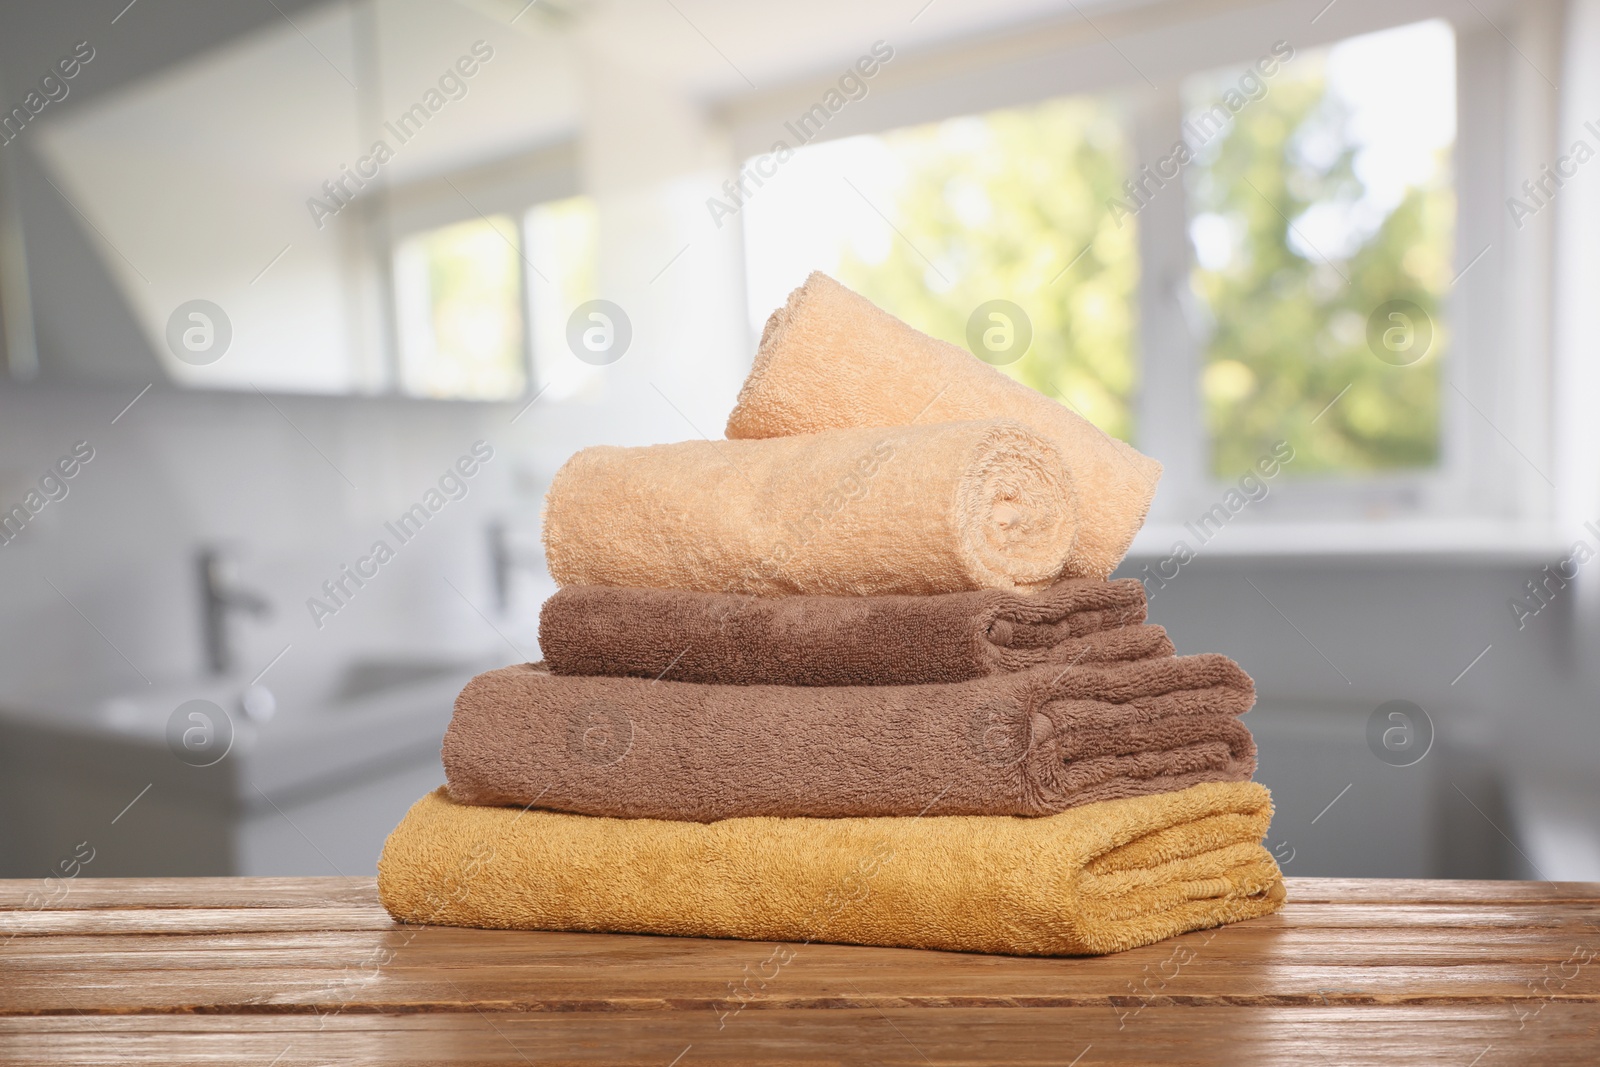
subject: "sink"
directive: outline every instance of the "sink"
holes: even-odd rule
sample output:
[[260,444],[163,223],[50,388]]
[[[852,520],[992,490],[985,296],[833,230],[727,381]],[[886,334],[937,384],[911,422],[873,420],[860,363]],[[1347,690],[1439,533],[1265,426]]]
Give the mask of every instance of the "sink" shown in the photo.
[[83,748],[89,735],[135,749],[162,748],[180,768],[199,770],[222,769],[230,773],[186,776],[185,787],[211,793],[228,785],[242,804],[260,803],[263,795],[274,801],[336,775],[358,775],[362,768],[412,750],[427,750],[435,760],[459,690],[475,673],[497,664],[478,661],[411,657],[364,657],[326,664],[283,665],[259,682],[241,678],[206,679],[187,683],[163,684],[88,700],[58,700],[54,708],[33,704],[23,715],[34,726],[73,735],[75,747]]
[[5,810],[26,814],[0,829],[0,877],[42,875],[80,840],[92,841],[97,855],[88,875],[369,873],[384,836],[415,798],[444,780],[438,752],[458,693],[468,679],[502,660],[399,655],[358,657],[329,663],[283,661],[259,680],[227,678],[158,684],[133,691],[0,699],[0,791]]
[[463,670],[475,670],[475,664],[456,660],[359,659],[349,662],[342,670],[335,691],[336,700],[355,701],[397,687],[431,682],[443,677],[458,677]]
[[[122,733],[139,734],[165,727],[177,707],[200,700],[220,708],[240,731],[253,740],[263,733],[273,734],[312,727],[325,716],[386,709],[413,702],[418,692],[432,693],[442,681],[458,686],[487,664],[474,660],[364,657],[322,668],[285,673],[287,680],[249,681],[238,678],[206,679],[187,683],[162,685],[87,701],[87,723],[67,709],[57,708],[50,717],[58,722],[64,716],[86,725],[101,725]],[[374,697],[390,694],[395,700],[374,703]],[[272,730],[266,729],[273,721],[281,724]]]

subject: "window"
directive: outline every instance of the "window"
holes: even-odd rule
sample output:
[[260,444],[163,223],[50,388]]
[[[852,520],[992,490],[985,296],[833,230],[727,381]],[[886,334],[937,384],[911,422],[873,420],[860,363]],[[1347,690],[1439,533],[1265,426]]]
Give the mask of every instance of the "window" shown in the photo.
[[584,195],[536,205],[526,213],[524,224],[531,264],[527,285],[533,330],[533,354],[550,401],[578,395],[598,374],[598,368],[574,358],[567,336],[569,319],[574,309],[597,296],[596,270],[598,221],[594,200]]
[[523,197],[506,197],[508,211],[424,228],[399,241],[392,256],[400,388],[407,395],[452,399],[511,400],[531,392],[535,377],[552,400],[575,396],[589,384],[595,368],[572,357],[566,336],[572,310],[595,296],[597,217],[592,199],[576,195],[526,206]]
[[447,225],[406,239],[395,252],[395,285],[402,392],[415,396],[487,400],[516,398],[527,388],[528,370],[523,334],[519,236],[514,222],[505,215]]
[[1293,442],[1297,458],[1284,469],[1291,477],[1438,466],[1441,447],[1441,361],[1447,348],[1442,307],[1452,273],[1454,202],[1450,168],[1455,122],[1454,39],[1447,23],[1433,21],[1360,37],[1283,60],[1268,78],[1246,67],[1192,77],[1184,86],[1185,135],[1196,159],[1186,172],[1203,369],[1202,387],[1212,475],[1228,480],[1245,471],[1279,439]]

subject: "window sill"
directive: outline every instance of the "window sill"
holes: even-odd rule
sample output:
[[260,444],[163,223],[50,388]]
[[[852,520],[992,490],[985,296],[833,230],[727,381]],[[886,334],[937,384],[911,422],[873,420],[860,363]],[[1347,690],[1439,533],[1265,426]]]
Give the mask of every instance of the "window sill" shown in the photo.
[[[1573,538],[1561,535],[1552,525],[1470,520],[1414,519],[1406,520],[1351,522],[1237,522],[1211,534],[1204,542],[1194,528],[1180,523],[1152,522],[1139,532],[1128,555],[1128,561],[1162,560],[1172,556],[1180,541],[1194,557],[1380,562],[1386,560],[1410,563],[1426,561],[1538,566],[1569,556]],[[1593,546],[1596,537],[1581,530],[1572,536],[1585,536]]]

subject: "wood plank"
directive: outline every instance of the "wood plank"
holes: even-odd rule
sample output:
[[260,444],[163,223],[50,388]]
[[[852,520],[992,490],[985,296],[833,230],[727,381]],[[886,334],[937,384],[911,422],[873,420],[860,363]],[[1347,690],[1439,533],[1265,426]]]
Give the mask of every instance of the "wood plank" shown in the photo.
[[1488,903],[1510,905],[1522,903],[1585,902],[1600,900],[1600,882],[1493,881],[1483,880],[1412,879],[1284,878],[1289,900],[1296,903],[1350,903],[1383,902],[1406,904],[1457,904]]
[[382,909],[374,906],[331,905],[317,908],[283,907],[259,908],[188,908],[78,909],[0,912],[0,938],[54,936],[87,933],[105,934],[198,933],[311,930],[360,930],[393,929],[396,925]]
[[1594,1063],[1600,1031],[1594,1009],[1552,1005],[1533,1018],[1471,1009],[1351,1007],[1164,1009],[1127,1019],[1105,1009],[1067,1008],[999,1012],[965,1009],[930,1012],[912,1009],[750,1012],[719,1025],[717,1016],[665,1013],[373,1016],[342,1016],[316,1021],[294,1017],[187,1017],[176,1031],[170,1019],[145,1016],[0,1020],[0,1064],[255,1064],[285,1067],[342,1062],[382,1063],[404,1067],[442,1064],[701,1064],[1014,1064],[1037,1065],[1161,1064],[1165,1067],[1297,1063],[1361,1067],[1396,1064],[1501,1067],[1535,1062],[1552,1067]]
[[[50,909],[137,909],[141,907],[212,909],[216,907],[331,907],[379,904],[375,878],[81,878],[0,878],[0,910],[36,910],[30,901],[51,899]],[[1419,878],[1284,878],[1292,904],[1322,904],[1326,902],[1386,904],[1538,904],[1542,902],[1600,902],[1600,884],[1583,881],[1480,881]]]
[[[374,929],[405,928],[392,922],[376,903],[358,904],[329,901],[313,905],[287,905],[260,907],[167,907],[154,905],[132,908],[46,908],[0,912],[0,937],[53,935],[170,932],[214,933],[261,930]],[[1281,913],[1254,922],[1300,925],[1340,925],[1351,928],[1374,927],[1406,929],[1422,926],[1454,926],[1465,929],[1512,928],[1532,922],[1587,925],[1600,933],[1600,901],[1600,897],[1565,903],[1543,901],[1456,903],[1323,903],[1289,902]]]
[[[48,879],[0,880],[0,910],[34,910],[27,900],[54,893],[62,898],[50,906],[57,909],[203,908],[306,907],[377,904],[375,880],[369,877],[239,878],[80,878],[69,880]],[[1290,878],[1285,879],[1290,903],[1352,903],[1383,902],[1402,904],[1505,904],[1600,901],[1600,883],[1393,879]]]
[[45,900],[51,910],[162,908],[310,908],[352,906],[379,907],[375,879],[368,877],[328,877],[277,877],[103,878],[0,880],[0,912],[11,910],[39,910],[36,901]]
[[[504,960],[520,966],[561,966],[578,957],[586,967],[633,966],[644,961],[660,966],[697,966],[714,959],[744,960],[766,956],[776,943],[537,931],[482,931],[448,927],[384,927],[377,929],[186,931],[180,938],[169,934],[68,934],[12,940],[6,950],[10,968],[110,970],[149,965],[151,960],[192,969],[260,964],[341,967],[389,946],[408,960],[469,956],[482,963]],[[789,953],[917,964],[930,971],[976,970],[988,975],[1016,972],[1031,975],[1055,969],[1132,968],[1177,954],[1216,957],[1225,947],[1228,958],[1251,965],[1305,962],[1308,957],[1330,964],[1433,965],[1507,958],[1537,962],[1568,956],[1574,948],[1600,944],[1600,931],[1587,923],[1553,914],[1536,925],[1457,921],[1397,928],[1336,923],[1254,921],[1229,928],[1227,935],[1204,930],[1108,957],[1060,960],[831,945],[788,946]]]
[[265,969],[192,983],[166,971],[126,971],[110,983],[81,978],[67,991],[61,983],[18,982],[4,993],[0,1015],[159,1013],[321,1014],[336,1010],[349,1013],[486,1012],[586,1012],[622,1010],[825,1009],[877,1006],[924,1008],[970,1007],[995,1009],[1166,1004],[1217,1006],[1345,1004],[1394,1005],[1502,1005],[1550,1002],[1600,1005],[1600,990],[1553,981],[1546,987],[1543,974],[1507,965],[1487,972],[1475,965],[1461,968],[1418,970],[1387,969],[1381,976],[1356,967],[1340,970],[1303,968],[1266,982],[1239,968],[1150,985],[1100,978],[1036,982],[1019,989],[996,991],[973,979],[930,987],[903,978],[874,981],[847,995],[837,989],[851,971],[819,971],[804,982],[770,983],[749,995],[729,991],[729,976],[695,983],[665,980],[567,987],[521,983],[512,969],[492,969],[480,976],[394,969],[374,981],[333,975],[318,981],[300,971]]
[[[1278,915],[1264,917],[1231,927],[1260,937],[1338,939],[1342,932],[1384,931],[1402,939],[1415,936],[1427,939],[1465,935],[1483,939],[1600,937],[1600,906],[1526,905],[1510,911],[1450,905],[1421,905],[1406,909],[1383,905],[1291,905]],[[70,938],[145,937],[155,933],[206,936],[278,932],[385,931],[413,939],[423,931],[445,931],[464,928],[416,926],[392,923],[380,910],[352,908],[319,909],[145,909],[133,911],[47,912],[23,917],[0,930],[16,934],[19,946],[31,937]],[[545,932],[515,931],[521,937]],[[1208,931],[1198,931],[1186,937],[1205,937]]]
[[836,1001],[835,983],[848,975],[868,983],[874,1001],[924,1005],[1051,1006],[1109,1002],[1114,998],[1230,1003],[1466,1003],[1553,997],[1568,1001],[1600,999],[1600,937],[1586,943],[1539,930],[1515,929],[1463,937],[1457,928],[1367,931],[1284,926],[1258,920],[1216,931],[1201,932],[1108,958],[1037,959],[823,945],[799,946],[712,940],[411,927],[379,933],[307,932],[138,937],[133,935],[19,939],[7,955],[0,1012],[87,1011],[309,1011],[335,1003],[356,1011],[449,1010],[450,1001],[464,999],[488,1011],[594,1010],[607,1004],[693,1009],[725,1000],[750,977],[742,995],[780,1006],[827,1007]]

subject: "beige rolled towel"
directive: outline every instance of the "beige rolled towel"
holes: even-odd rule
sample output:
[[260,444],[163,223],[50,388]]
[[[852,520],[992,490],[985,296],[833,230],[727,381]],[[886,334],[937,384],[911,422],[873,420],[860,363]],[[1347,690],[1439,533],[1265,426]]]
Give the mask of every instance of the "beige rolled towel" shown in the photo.
[[767,321],[751,373],[727,422],[726,435],[732,439],[761,439],[846,427],[895,425],[998,417],[1014,419],[1055,443],[1071,472],[1078,506],[1079,526],[1076,548],[1063,573],[1068,577],[1105,577],[1120,563],[1146,516],[1162,469],[1159,463],[1105,433],[1063,405],[1011,379],[963,349],[921,333],[824,274],[814,272]]
[[634,448],[599,446],[579,451],[557,472],[547,496],[543,531],[549,571],[558,583],[664,588],[772,596],[792,594],[931,594],[990,588],[1033,594],[1052,585],[1071,553],[1078,521],[1069,480],[1058,450],[1044,438],[1006,419],[928,425],[849,429],[755,441],[694,441]]

